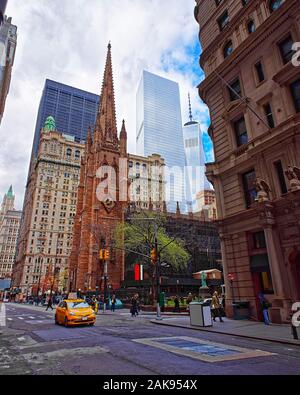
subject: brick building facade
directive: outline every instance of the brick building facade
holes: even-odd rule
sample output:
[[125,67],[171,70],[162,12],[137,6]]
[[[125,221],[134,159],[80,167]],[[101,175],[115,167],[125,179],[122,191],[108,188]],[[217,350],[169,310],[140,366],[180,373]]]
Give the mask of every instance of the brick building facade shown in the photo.
[[[110,249],[110,259],[108,265],[108,272],[109,284],[114,288],[119,288],[124,276],[124,254],[111,249],[114,230],[118,223],[124,221],[124,213],[127,203],[128,166],[127,157],[127,135],[124,120],[119,138],[117,128],[115,110],[111,52],[111,47],[109,43],[104,76],[100,104],[93,136],[90,131],[87,138],[84,158],[81,164],[80,182],[78,190],[78,200],[75,220],[73,244],[69,267],[70,281],[70,290],[75,291],[79,289],[83,291],[94,290],[98,287],[102,288],[102,281],[104,268],[99,259],[100,249]],[[116,185],[112,188],[108,187],[103,191],[103,196],[99,197],[99,187],[105,179],[110,178],[110,169],[114,169]],[[126,196],[121,197],[123,181],[125,185]]]

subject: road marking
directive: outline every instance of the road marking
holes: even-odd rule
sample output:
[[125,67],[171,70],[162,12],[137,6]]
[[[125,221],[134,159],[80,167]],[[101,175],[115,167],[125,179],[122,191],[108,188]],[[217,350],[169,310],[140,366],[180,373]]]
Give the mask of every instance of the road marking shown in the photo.
[[28,317],[31,319],[37,319],[35,317],[31,316]]
[[249,349],[228,345],[187,337],[180,337],[148,338],[142,339],[133,339],[134,342],[157,348],[182,356],[184,356],[210,363],[229,361],[253,358],[276,355],[276,354],[258,350]]
[[11,318],[7,318],[7,320],[12,321],[14,320]]
[[18,317],[18,319],[23,320],[25,319],[22,317]]

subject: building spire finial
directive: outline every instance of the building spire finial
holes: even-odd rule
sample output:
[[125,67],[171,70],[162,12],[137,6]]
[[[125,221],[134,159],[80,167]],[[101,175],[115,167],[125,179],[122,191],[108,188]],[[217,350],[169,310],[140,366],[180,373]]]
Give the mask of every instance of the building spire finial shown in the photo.
[[103,138],[107,142],[113,143],[118,140],[118,136],[116,119],[116,115],[114,95],[114,89],[113,76],[112,65],[111,46],[110,41],[108,45],[107,55],[104,74],[102,88],[100,104],[97,117],[96,125],[95,136],[94,140],[98,142]]
[[190,122],[193,122],[193,118],[192,111],[191,102],[190,93],[188,93],[189,107],[189,116]]

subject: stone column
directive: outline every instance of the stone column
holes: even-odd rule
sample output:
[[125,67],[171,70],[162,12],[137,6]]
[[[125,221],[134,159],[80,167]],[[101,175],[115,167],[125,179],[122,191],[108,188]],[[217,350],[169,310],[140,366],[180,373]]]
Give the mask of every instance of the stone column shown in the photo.
[[228,278],[228,269],[227,265],[226,248],[225,241],[226,243],[226,238],[224,234],[220,233],[220,240],[221,250],[222,260],[223,272],[224,280],[226,295],[226,301],[225,306],[226,304],[226,314],[227,316],[231,317],[233,316],[232,301],[232,290],[230,282]]
[[264,231],[266,240],[268,255],[274,290],[275,295],[281,298],[284,296],[284,289],[283,285],[281,272],[280,267],[280,259],[283,263],[282,257],[277,256],[279,255],[277,249],[277,244],[274,239],[274,231],[273,226],[269,225],[264,227]]

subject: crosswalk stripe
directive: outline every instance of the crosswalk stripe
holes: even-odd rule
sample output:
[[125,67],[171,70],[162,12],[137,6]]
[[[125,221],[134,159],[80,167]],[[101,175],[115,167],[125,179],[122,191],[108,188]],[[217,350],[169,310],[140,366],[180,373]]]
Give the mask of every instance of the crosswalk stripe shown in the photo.
[[25,319],[22,317],[18,317],[18,319],[23,320]]
[[7,320],[12,321],[14,320],[11,318],[7,318]]

